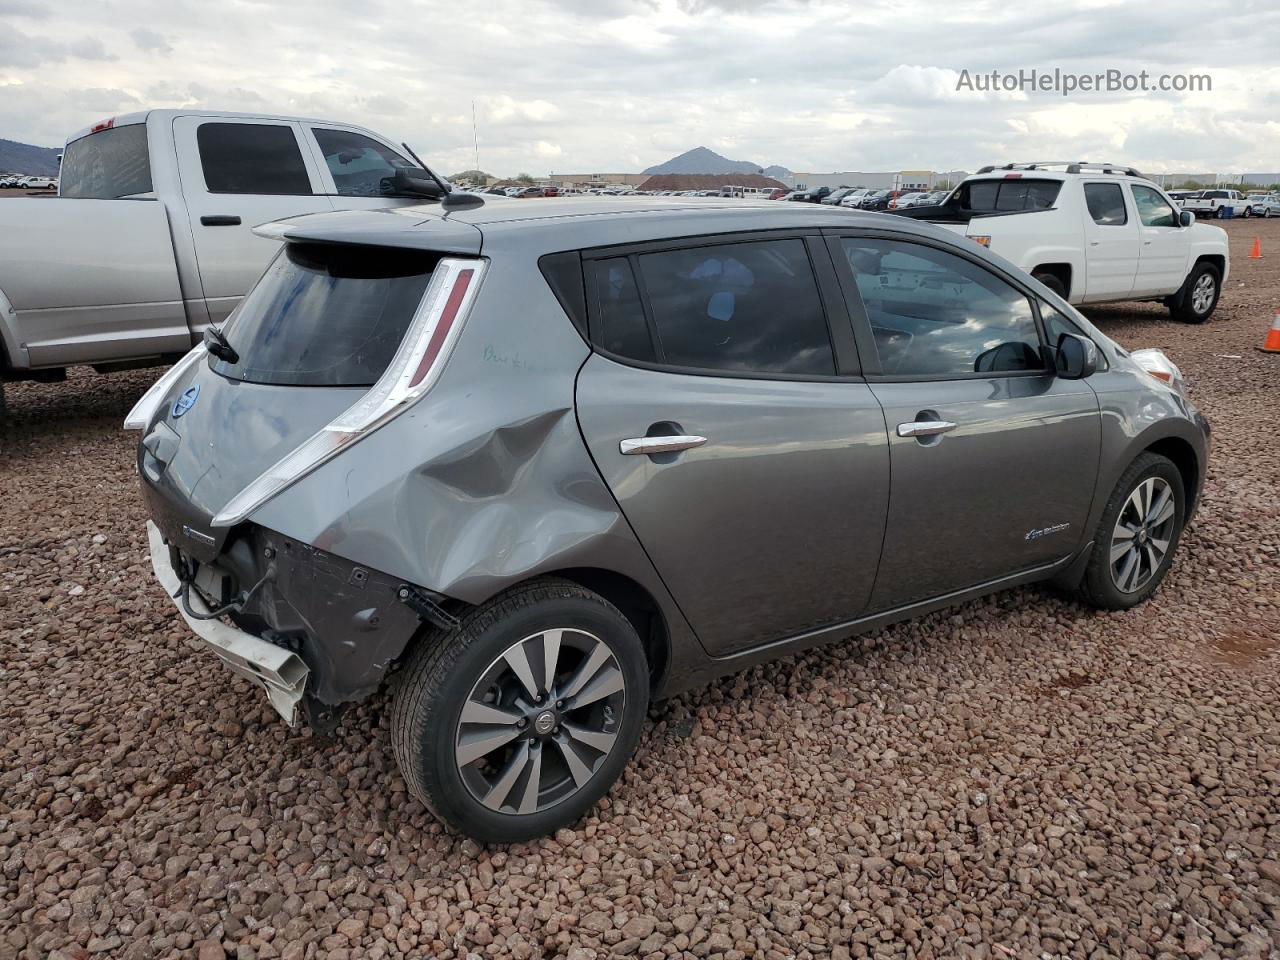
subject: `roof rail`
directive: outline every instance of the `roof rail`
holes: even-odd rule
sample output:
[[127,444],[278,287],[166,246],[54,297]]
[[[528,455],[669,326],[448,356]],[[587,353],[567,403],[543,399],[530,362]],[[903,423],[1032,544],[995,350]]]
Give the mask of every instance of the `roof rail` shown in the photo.
[[1139,172],[1136,168],[1123,164],[1108,162],[1097,163],[1085,161],[1036,161],[1032,162],[1012,162],[998,166],[992,165],[985,165],[976,172],[980,175],[992,172],[997,169],[1006,170],[1036,170],[1062,166],[1067,174],[1078,174],[1087,170],[1113,174],[1117,173],[1148,180],[1152,179]]

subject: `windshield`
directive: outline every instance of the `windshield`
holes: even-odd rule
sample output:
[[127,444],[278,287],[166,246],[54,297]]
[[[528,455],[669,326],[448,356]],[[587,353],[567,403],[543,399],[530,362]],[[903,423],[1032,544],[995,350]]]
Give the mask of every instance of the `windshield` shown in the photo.
[[310,386],[372,386],[389,365],[423,296],[439,255],[418,251],[348,245],[287,244],[234,313],[223,332],[240,359],[234,364],[211,357],[210,368],[228,378],[263,384]]
[[92,199],[117,199],[152,192],[152,186],[145,124],[139,123],[107,129],[75,140],[66,145],[60,171],[60,193],[62,197]]

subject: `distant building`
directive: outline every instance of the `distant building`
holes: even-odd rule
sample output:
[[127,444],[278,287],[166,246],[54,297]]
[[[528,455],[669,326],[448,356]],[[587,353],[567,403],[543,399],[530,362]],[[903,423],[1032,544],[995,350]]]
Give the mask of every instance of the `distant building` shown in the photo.
[[721,174],[660,174],[647,177],[638,187],[646,191],[663,190],[685,191],[690,190],[719,190],[725,186],[788,189],[786,185],[777,179],[758,174],[740,173],[725,173]]
[[588,173],[586,174],[551,174],[547,177],[538,179],[539,184],[551,186],[584,188],[582,189],[629,186],[637,187],[647,179],[649,175],[641,173]]

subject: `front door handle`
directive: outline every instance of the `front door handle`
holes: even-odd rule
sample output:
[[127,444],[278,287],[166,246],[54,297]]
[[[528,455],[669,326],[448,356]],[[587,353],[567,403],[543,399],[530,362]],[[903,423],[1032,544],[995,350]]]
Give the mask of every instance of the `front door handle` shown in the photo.
[[897,426],[897,433],[899,437],[919,437],[941,435],[953,430],[958,426],[954,422],[939,420],[932,421],[916,421],[901,423]]
[[682,451],[700,446],[707,442],[707,438],[699,436],[683,435],[673,436],[650,436],[621,440],[619,445],[620,453],[624,455],[650,455]]
[[201,224],[205,226],[235,226],[241,224],[241,217],[234,215],[203,215],[200,219]]

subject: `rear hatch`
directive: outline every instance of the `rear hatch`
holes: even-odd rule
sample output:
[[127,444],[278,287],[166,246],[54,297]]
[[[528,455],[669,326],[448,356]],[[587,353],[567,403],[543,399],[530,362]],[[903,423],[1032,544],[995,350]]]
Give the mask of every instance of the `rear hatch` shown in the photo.
[[144,495],[153,518],[168,540],[202,561],[211,560],[221,550],[229,528],[213,526],[212,519],[251,484],[359,401],[387,370],[419,308],[441,255],[427,250],[340,243],[289,242],[223,328],[227,349],[210,344],[210,353],[190,362],[167,390],[139,445],[138,463]]

